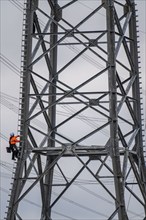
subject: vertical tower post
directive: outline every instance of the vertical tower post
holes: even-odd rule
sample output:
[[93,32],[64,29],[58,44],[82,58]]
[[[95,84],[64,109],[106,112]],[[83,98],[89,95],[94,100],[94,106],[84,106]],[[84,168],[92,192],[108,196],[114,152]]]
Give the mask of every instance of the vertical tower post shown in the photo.
[[[52,94],[49,96],[49,100],[48,100],[51,107],[48,110],[48,114],[50,121],[50,125],[48,128],[48,133],[50,136],[48,139],[48,146],[52,148],[56,147],[55,146],[55,130],[53,130],[56,124],[56,105],[53,105],[53,104],[56,100],[56,82],[57,80],[55,76],[56,76],[57,70],[57,47],[54,47],[54,45],[56,45],[58,38],[58,27],[56,23],[52,22],[50,26],[50,33],[54,33],[50,36],[50,47],[52,48],[50,52],[50,62],[51,70],[49,74],[49,80],[52,84],[49,87],[49,94]],[[51,219],[51,211],[50,207],[51,203],[52,187],[53,179],[53,169],[50,169],[48,173],[45,178],[44,205],[43,211],[42,214],[42,219]],[[56,0],[51,3],[51,15],[54,19],[56,22],[60,20],[58,14],[59,7],[57,2],[59,2]],[[51,156],[49,156],[49,152],[47,153],[46,162],[46,168],[51,165],[52,161],[53,161]]]
[[109,1],[105,1],[107,14],[106,13],[107,21],[107,37],[108,57],[108,63],[109,67],[108,71],[109,91],[109,111],[111,119],[110,128],[110,152],[112,160],[113,169],[114,175],[114,179],[117,202],[116,203],[117,209],[119,209],[118,214],[119,212],[119,220],[126,219],[124,220],[128,219],[126,212],[124,195],[124,191],[123,176],[121,170],[121,165],[119,148],[118,133],[118,116],[117,101],[117,97],[116,72],[116,58],[115,37],[115,23],[114,25],[115,18],[115,14],[114,1],[108,0]]

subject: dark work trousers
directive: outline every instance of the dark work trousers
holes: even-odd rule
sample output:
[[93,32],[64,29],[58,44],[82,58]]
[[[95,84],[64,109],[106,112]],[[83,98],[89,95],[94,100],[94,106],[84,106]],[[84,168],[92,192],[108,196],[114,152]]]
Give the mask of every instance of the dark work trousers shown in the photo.
[[18,152],[18,150],[16,145],[14,144],[9,146],[11,147],[10,148],[12,152],[12,160],[16,160],[14,159],[17,158],[19,150]]

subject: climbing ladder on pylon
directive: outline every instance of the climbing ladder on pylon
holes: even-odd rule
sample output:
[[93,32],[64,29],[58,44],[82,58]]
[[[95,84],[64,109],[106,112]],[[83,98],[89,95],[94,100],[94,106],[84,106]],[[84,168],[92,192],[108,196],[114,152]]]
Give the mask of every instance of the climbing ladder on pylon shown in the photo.
[[[18,123],[18,133],[20,136],[20,141],[19,146],[20,156],[19,160],[14,162],[13,170],[12,181],[11,186],[12,184],[12,189],[10,189],[10,200],[8,200],[9,206],[7,207],[8,209],[9,210],[5,213],[9,213],[11,209],[12,200],[13,201],[15,201],[16,190],[17,190],[18,184],[16,179],[19,175],[19,172],[21,172],[19,168],[20,168],[19,163],[21,163],[23,159],[23,153],[21,147],[23,140],[22,130],[22,126],[24,119],[24,100],[25,92],[24,90],[25,78],[26,65],[27,55],[28,43],[27,45],[28,29],[27,15],[28,5],[28,1],[26,0],[24,2],[23,18],[22,33],[21,56],[21,63],[20,82],[19,104]],[[7,218],[8,217],[4,218],[7,219]]]

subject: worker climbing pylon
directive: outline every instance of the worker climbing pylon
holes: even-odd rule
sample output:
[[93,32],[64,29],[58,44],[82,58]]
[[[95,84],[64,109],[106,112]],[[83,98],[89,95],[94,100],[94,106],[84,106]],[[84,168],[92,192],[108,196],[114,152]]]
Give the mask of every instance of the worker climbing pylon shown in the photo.
[[20,140],[16,139],[20,136],[19,135],[15,136],[13,132],[11,134],[10,132],[9,144],[9,148],[12,153],[12,160],[17,160],[14,158],[18,158],[19,156],[19,151],[16,145],[17,142],[20,142]]

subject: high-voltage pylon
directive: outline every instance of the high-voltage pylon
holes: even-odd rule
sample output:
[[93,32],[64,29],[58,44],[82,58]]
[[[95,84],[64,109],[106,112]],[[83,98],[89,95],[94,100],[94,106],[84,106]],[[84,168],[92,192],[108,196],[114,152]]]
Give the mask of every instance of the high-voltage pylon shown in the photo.
[[22,154],[16,165],[6,220],[13,220],[44,220],[69,219],[73,220],[84,219],[129,220],[146,218],[146,162],[143,136],[141,91],[139,65],[139,48],[137,38],[137,18],[134,0],[94,0],[84,1],[72,0],[68,1],[60,0],[26,0],[24,8],[22,50],[22,62],[19,124],[21,140],[20,149]]

